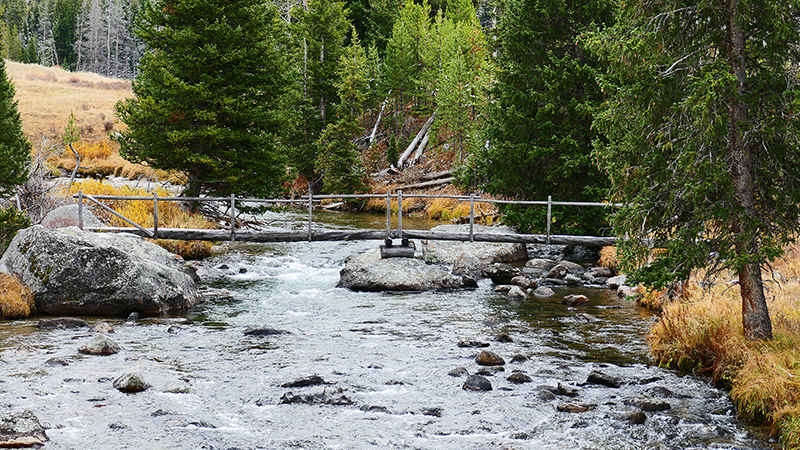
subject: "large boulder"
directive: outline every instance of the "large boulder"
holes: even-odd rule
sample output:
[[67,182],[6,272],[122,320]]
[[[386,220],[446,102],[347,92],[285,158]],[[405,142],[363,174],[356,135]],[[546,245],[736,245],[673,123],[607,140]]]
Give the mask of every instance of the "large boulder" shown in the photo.
[[43,427],[36,416],[35,417],[31,411],[27,410],[19,413],[5,413],[0,419],[0,447],[7,448],[38,447],[45,445],[49,440]]
[[51,230],[38,225],[18,232],[0,261],[0,271],[17,275],[33,292],[37,310],[42,313],[62,315],[125,316],[134,311],[142,315],[158,315],[187,309],[202,300],[182,258],[137,236],[87,232],[74,227]]
[[356,291],[432,291],[458,289],[472,286],[465,277],[455,276],[436,265],[430,265],[419,259],[402,257],[381,259],[379,251],[376,249],[348,257],[345,261],[345,266],[340,272],[340,280],[337,286]]
[[[508,263],[528,259],[527,248],[526,244],[478,242],[445,241],[423,240],[422,246],[423,259],[428,262],[437,263],[454,264],[453,273],[457,275],[465,275],[475,278],[482,278],[484,268],[493,263]],[[491,226],[474,225],[473,229],[474,233],[515,233],[507,226]],[[469,233],[469,225],[441,225],[431,229],[430,231],[456,233]]]
[[57,208],[46,215],[42,220],[41,225],[49,229],[53,229],[74,226],[80,226],[80,215],[82,218],[84,227],[103,227],[104,225],[89,209],[85,204],[79,214],[79,206],[76,204],[64,206]]

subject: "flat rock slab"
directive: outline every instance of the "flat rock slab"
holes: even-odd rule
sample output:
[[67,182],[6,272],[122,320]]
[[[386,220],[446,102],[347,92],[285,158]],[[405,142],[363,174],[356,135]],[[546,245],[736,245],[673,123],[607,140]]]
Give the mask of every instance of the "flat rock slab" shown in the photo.
[[437,265],[430,265],[419,259],[411,258],[394,258],[380,259],[380,252],[376,249],[357,255],[352,255],[345,260],[345,266],[340,272],[340,280],[337,286],[356,291],[369,291],[373,292],[388,291],[435,291],[459,289],[470,286],[463,277],[453,275]]
[[[465,275],[475,278],[483,278],[483,268],[493,263],[498,262],[509,263],[528,259],[527,248],[526,244],[477,242],[445,241],[423,240],[422,251],[423,259],[428,262],[437,263],[454,264],[453,272],[458,275]],[[501,234],[514,232],[511,228],[504,226],[489,226],[475,225],[473,229],[474,233],[494,233]],[[469,225],[441,225],[430,229],[436,232],[463,233],[469,233]]]

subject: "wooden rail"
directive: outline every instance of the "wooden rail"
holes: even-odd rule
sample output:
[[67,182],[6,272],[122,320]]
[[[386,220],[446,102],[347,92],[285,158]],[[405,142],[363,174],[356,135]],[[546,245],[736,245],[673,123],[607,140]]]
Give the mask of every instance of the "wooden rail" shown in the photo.
[[[468,196],[447,195],[405,194],[400,190],[393,194],[308,195],[295,199],[266,199],[226,197],[182,197],[134,196],[90,195],[80,192],[73,196],[78,199],[79,228],[94,231],[131,233],[154,239],[221,241],[282,242],[352,240],[379,240],[395,238],[464,241],[581,245],[600,246],[614,245],[617,238],[611,237],[556,235],[550,234],[550,223],[552,219],[552,206],[618,207],[622,204],[582,202],[554,202],[550,196],[547,201],[514,201],[479,198],[472,194]],[[386,230],[313,230],[313,203],[328,199],[364,199],[369,198],[385,198],[387,203]],[[419,230],[403,230],[402,211],[404,198],[449,198],[470,202],[469,233],[438,232]],[[474,231],[475,203],[512,204],[547,207],[547,234],[488,233]],[[230,212],[230,229],[224,230],[158,228],[158,205],[160,201],[196,202],[223,202],[228,204]],[[304,231],[293,231],[235,230],[236,203],[287,204],[302,204],[308,206],[308,229]],[[154,225],[152,230],[142,227],[103,204],[100,200],[154,201]],[[133,227],[84,227],[83,218],[84,199],[98,205],[104,210],[122,219]],[[398,223],[396,231],[391,229],[391,202],[394,198],[398,201]]]

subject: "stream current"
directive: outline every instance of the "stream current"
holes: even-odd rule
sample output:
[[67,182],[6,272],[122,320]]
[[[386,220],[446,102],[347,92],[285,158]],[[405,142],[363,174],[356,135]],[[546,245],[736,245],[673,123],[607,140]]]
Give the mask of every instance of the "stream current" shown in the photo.
[[[84,330],[37,330],[37,319],[0,322],[0,414],[29,409],[44,423],[50,440],[45,448],[60,449],[505,449],[772,449],[766,438],[739,420],[727,395],[705,380],[654,367],[648,359],[645,336],[653,315],[603,288],[559,289],[555,298],[512,303],[493,291],[490,280],[481,280],[478,289],[443,293],[356,293],[336,287],[345,257],[378,246],[371,241],[227,245],[210,260],[214,266],[226,265],[228,276],[211,286],[230,290],[232,297],[208,302],[179,317],[148,318],[133,322],[109,320],[116,332],[108,335],[124,348],[113,356],[85,356],[76,351],[92,337]],[[485,393],[461,389],[466,377],[447,375],[458,366],[477,373],[476,356],[482,349],[458,347],[459,340],[481,340],[507,361],[503,371],[488,377],[494,389]],[[280,404],[283,395],[316,393],[340,387],[352,405]],[[645,424],[630,424],[625,415],[637,409],[628,403],[636,395],[650,395],[669,402],[671,409],[647,413]],[[322,214],[328,227],[380,228],[380,217]],[[138,372],[154,387],[138,394],[123,394],[112,387],[112,380],[127,372]],[[302,215],[289,213],[267,215],[272,226],[302,228]],[[624,381],[620,389],[584,383],[594,370]],[[590,297],[592,305],[571,310],[559,302],[567,293],[582,293]],[[328,385],[291,388],[281,386],[311,375],[319,375]],[[558,404],[578,401],[593,408],[581,413],[559,412]],[[553,396],[547,388],[560,385],[577,389],[577,397]],[[515,385],[506,379],[515,371],[525,372],[533,382]],[[288,333],[266,336],[245,335],[252,328],[270,328]],[[600,320],[586,324],[574,320],[580,312]],[[493,340],[500,333],[507,333],[514,341],[503,343]],[[66,366],[46,364],[54,356],[70,363]],[[407,228],[430,226],[405,220]],[[511,363],[513,355],[523,355],[528,359]]]

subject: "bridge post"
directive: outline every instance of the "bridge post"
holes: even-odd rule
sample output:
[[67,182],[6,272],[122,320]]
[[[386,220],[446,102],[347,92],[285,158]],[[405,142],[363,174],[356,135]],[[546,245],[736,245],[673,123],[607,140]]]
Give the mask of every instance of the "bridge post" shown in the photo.
[[403,238],[402,223],[402,190],[401,188],[398,192],[398,228],[399,238],[401,239]]
[[469,223],[470,225],[469,230],[469,234],[470,242],[474,242],[473,230],[474,226],[474,201],[475,197],[474,193],[470,193],[470,212]]
[[547,210],[546,239],[546,244],[550,244],[551,225],[552,211],[552,196],[548,196]]
[[154,222],[153,227],[153,239],[158,239],[158,197],[157,193],[154,193],[153,218]]
[[83,217],[83,194],[81,189],[78,194],[78,200],[79,198],[78,207],[78,225],[81,230],[83,230],[84,226]]
[[391,198],[390,191],[387,190],[386,197],[386,233],[387,231],[386,237],[387,239],[391,238],[391,227],[390,223],[391,209]]
[[308,242],[312,242],[312,230],[313,208],[313,186],[309,180],[308,186],[309,190],[308,209]]
[[230,207],[230,225],[231,229],[230,232],[230,241],[235,243],[235,194],[231,194]]

